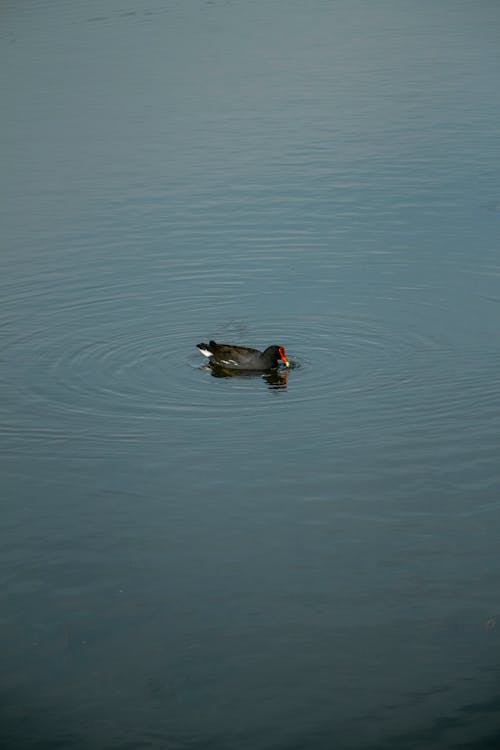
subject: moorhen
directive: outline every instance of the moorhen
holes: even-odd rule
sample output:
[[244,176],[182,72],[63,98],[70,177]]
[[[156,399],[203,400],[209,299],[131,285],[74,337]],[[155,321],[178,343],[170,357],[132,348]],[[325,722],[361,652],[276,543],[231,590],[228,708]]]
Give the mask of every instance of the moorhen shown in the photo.
[[262,352],[256,349],[232,345],[219,344],[212,340],[208,345],[205,343],[196,344],[201,353],[210,358],[210,365],[221,367],[230,370],[250,370],[265,371],[277,368],[279,361],[282,361],[287,368],[291,365],[285,354],[283,346],[271,345]]

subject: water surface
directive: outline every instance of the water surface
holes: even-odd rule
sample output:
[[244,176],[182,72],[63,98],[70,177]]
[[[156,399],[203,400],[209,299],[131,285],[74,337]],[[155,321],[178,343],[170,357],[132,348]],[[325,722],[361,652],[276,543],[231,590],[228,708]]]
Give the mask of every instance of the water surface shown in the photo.
[[[499,659],[500,383],[499,141],[500,11],[495,3],[329,2],[120,2],[72,4],[36,0],[4,4],[0,42],[0,68],[3,84],[0,422],[2,508],[0,737],[7,748],[131,748],[291,750],[494,748],[500,733]],[[282,378],[214,378],[194,344],[209,339],[252,346],[283,345],[296,366]]]

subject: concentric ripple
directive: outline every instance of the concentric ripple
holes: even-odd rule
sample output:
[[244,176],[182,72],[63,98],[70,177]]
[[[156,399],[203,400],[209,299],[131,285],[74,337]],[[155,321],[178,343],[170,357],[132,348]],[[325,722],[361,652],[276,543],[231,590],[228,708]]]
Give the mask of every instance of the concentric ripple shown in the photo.
[[[266,245],[247,263],[245,282],[222,250],[212,252],[210,265],[199,258],[151,256],[144,268],[131,256],[123,276],[116,272],[116,258],[89,258],[89,269],[79,265],[77,251],[54,258],[45,269],[40,263],[30,276],[15,267],[9,281],[3,280],[2,356],[7,365],[0,374],[3,393],[2,426],[7,451],[37,450],[47,444],[49,450],[74,437],[88,437],[88,443],[163,439],[167,430],[183,432],[185,426],[212,423],[217,430],[226,415],[268,420],[291,409],[298,416],[303,434],[309,441],[332,439],[325,435],[323,413],[329,409],[333,425],[342,410],[345,422],[365,429],[369,420],[396,420],[406,413],[415,423],[458,408],[447,388],[450,371],[457,366],[459,357],[444,337],[425,334],[431,327],[416,323],[403,301],[382,300],[380,305],[367,304],[359,311],[347,305],[316,311],[312,298],[304,314],[291,307],[287,273],[264,282],[263,264],[270,251]],[[282,344],[294,366],[274,381],[261,376],[213,378],[195,344],[205,338],[263,348],[271,344]],[[272,260],[284,269],[291,249],[278,241]],[[256,303],[255,288],[278,297],[264,309]]]
[[[193,306],[193,298],[186,295],[165,299],[158,293],[147,296],[142,287],[124,289],[117,284],[104,289],[80,289],[78,295],[53,302],[42,315],[24,322],[23,335],[5,335],[2,355],[7,362],[16,363],[16,377],[4,370],[3,385],[9,395],[3,425],[16,424],[19,431],[35,414],[45,436],[48,429],[57,432],[99,425],[107,419],[110,436],[133,434],[141,421],[163,420],[171,413],[183,413],[191,418],[217,418],[223,411],[236,409],[246,415],[267,407],[267,392],[274,387],[262,378],[233,378],[217,381],[203,367],[206,361],[194,347],[202,337],[264,348],[271,343],[283,344],[295,367],[286,373],[286,380],[280,384],[281,397],[296,403],[345,398],[400,388],[429,375],[437,356],[442,356],[444,343],[362,316],[335,314],[273,317],[272,321],[258,317],[234,319],[234,308],[217,300],[217,291],[202,296]],[[24,420],[10,414],[16,409],[27,416]],[[41,293],[33,284],[32,295]]]

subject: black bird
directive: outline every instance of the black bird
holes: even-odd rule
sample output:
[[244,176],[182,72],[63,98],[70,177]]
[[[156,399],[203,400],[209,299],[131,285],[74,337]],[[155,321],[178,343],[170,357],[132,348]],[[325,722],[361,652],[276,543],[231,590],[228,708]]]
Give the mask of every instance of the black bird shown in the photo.
[[269,346],[262,352],[256,349],[232,345],[219,344],[212,340],[208,345],[205,343],[196,344],[201,353],[210,358],[210,365],[221,367],[228,370],[244,370],[265,371],[277,368],[280,361],[284,363],[287,368],[291,365],[285,354],[284,347],[276,345]]

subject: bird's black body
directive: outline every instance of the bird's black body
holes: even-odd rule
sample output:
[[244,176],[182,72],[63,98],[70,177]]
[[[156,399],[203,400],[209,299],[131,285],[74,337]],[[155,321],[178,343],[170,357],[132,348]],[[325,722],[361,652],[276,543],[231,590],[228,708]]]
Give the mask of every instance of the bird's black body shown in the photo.
[[228,370],[265,371],[277,368],[280,361],[284,362],[286,366],[290,366],[283,347],[275,345],[270,346],[262,352],[257,349],[233,345],[219,344],[212,340],[207,344],[201,343],[196,346],[205,356],[210,357],[210,364],[221,367]]

